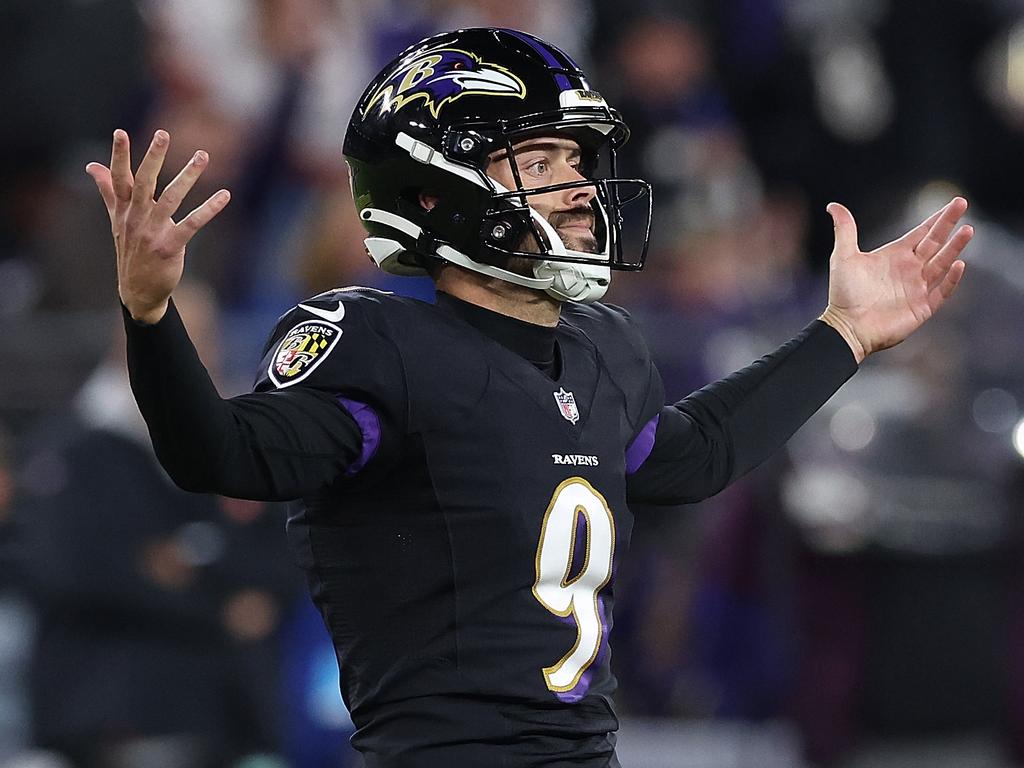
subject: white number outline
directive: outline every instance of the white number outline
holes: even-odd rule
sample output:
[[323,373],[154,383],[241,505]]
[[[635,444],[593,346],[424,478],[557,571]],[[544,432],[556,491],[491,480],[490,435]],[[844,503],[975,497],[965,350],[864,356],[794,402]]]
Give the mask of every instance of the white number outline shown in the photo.
[[[556,487],[543,519],[535,559],[536,578],[532,590],[535,597],[545,609],[559,617],[573,616],[577,630],[576,641],[570,650],[556,663],[542,669],[546,685],[552,692],[566,692],[572,690],[597,657],[605,631],[597,596],[611,579],[616,535],[614,517],[604,496],[582,477],[570,477]],[[575,552],[577,519],[581,513],[586,521],[586,551],[583,565],[578,574],[570,579]],[[589,652],[582,664],[578,659],[565,671],[584,641],[585,633],[593,636],[588,644]],[[552,544],[565,551],[564,568],[557,568],[563,559],[554,554],[544,557],[545,551],[552,553]],[[550,525],[552,516],[557,511],[561,524],[568,522],[568,530],[559,530]],[[591,560],[592,550],[602,555],[607,546],[607,558]],[[552,597],[558,597],[563,606],[553,603]],[[563,505],[567,502],[572,505],[569,513]],[[552,543],[554,537],[560,537],[563,541]]]

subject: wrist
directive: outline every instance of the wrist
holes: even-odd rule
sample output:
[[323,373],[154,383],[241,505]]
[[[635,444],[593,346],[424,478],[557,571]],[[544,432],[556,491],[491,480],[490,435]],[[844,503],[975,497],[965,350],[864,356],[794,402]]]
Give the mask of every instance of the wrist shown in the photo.
[[143,306],[135,302],[129,302],[122,297],[122,302],[134,322],[146,325],[155,325],[163,318],[168,308],[168,298],[156,306]]
[[858,366],[865,359],[868,353],[853,328],[852,324],[829,304],[818,319],[832,327],[847,342]]

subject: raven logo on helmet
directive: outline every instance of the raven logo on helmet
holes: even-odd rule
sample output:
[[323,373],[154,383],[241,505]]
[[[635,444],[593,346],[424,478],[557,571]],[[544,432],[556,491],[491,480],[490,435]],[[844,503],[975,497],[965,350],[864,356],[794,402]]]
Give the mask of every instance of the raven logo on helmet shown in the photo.
[[522,99],[526,97],[526,88],[522,80],[504,67],[484,61],[474,53],[454,48],[443,47],[423,52],[396,70],[371,98],[363,112],[363,117],[379,105],[382,112],[397,111],[414,100],[422,99],[436,119],[445,105],[465,95],[512,96]]
[[[650,184],[618,175],[616,155],[630,133],[621,116],[595,91],[578,65],[562,50],[527,33],[502,28],[474,28],[443,33],[413,44],[379,72],[362,94],[346,134],[343,153],[349,166],[353,198],[368,235],[365,241],[368,256],[384,271],[399,275],[426,275],[442,262],[546,294],[559,301],[592,302],[601,298],[611,281],[611,270],[640,270],[646,257],[652,211]],[[578,167],[556,184],[525,183],[515,159],[518,146],[542,136],[576,143],[581,158]],[[566,239],[543,211],[552,194],[590,208],[592,243]],[[491,162],[507,163],[513,184],[500,182],[503,168]]]

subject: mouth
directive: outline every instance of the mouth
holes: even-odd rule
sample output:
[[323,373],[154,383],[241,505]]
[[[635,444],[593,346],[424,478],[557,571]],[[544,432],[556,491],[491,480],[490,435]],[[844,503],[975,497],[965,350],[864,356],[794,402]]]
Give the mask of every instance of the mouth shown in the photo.
[[598,244],[590,223],[583,221],[578,221],[560,225],[554,228],[566,247],[573,250],[594,253],[598,251]]
[[581,221],[560,225],[555,228],[562,240],[568,247],[576,250],[591,251],[595,250],[597,246],[596,239],[591,226],[586,222]]
[[571,230],[593,234],[594,222],[593,216],[588,214],[580,215],[581,214],[559,216],[556,214],[552,219],[552,224],[556,230]]
[[580,223],[566,224],[560,225],[555,229],[560,230],[564,230],[573,231],[581,233],[593,234],[593,230],[591,225],[581,222]]
[[594,230],[595,222],[595,216],[591,210],[583,206],[572,209],[566,209],[555,212],[549,216],[549,222],[569,249],[590,252],[596,252],[598,246]]

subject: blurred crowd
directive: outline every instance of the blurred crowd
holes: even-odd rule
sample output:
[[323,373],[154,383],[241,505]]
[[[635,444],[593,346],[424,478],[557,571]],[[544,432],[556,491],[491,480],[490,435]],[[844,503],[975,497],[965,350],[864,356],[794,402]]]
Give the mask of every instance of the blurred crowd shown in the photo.
[[[342,766],[351,758],[333,653],[285,548],[281,508],[179,492],[157,465],[126,382],[108,221],[83,164],[107,157],[112,129],[122,126],[142,148],[158,126],[172,135],[166,171],[173,175],[197,147],[210,151],[211,164],[191,200],[227,186],[233,203],[192,245],[179,306],[224,394],[243,392],[273,319],[301,298],[338,285],[363,284],[430,299],[430,282],[379,274],[365,256],[340,149],[351,108],[368,79],[400,49],[430,33],[459,26],[496,25],[527,30],[570,51],[632,128],[622,169],[654,185],[655,217],[647,270],[616,277],[609,300],[625,305],[643,324],[673,400],[744,364],[793,335],[823,309],[832,230],[824,204],[838,199],[855,212],[862,249],[881,244],[957,193],[968,195],[978,236],[969,248],[967,277],[950,307],[904,345],[866,361],[862,371],[771,461],[713,500],[684,508],[638,510],[633,552],[621,576],[614,644],[622,713],[673,729],[694,723],[784,724],[798,735],[798,766],[1007,768],[1024,765],[1024,348],[1016,322],[1024,315],[1024,212],[1015,187],[1024,175],[1024,3],[1014,0],[638,0],[625,6],[615,0],[7,0],[0,7],[5,116],[0,123],[0,356],[8,362],[0,383],[0,766],[124,768]],[[693,755],[677,765],[746,767]]]

